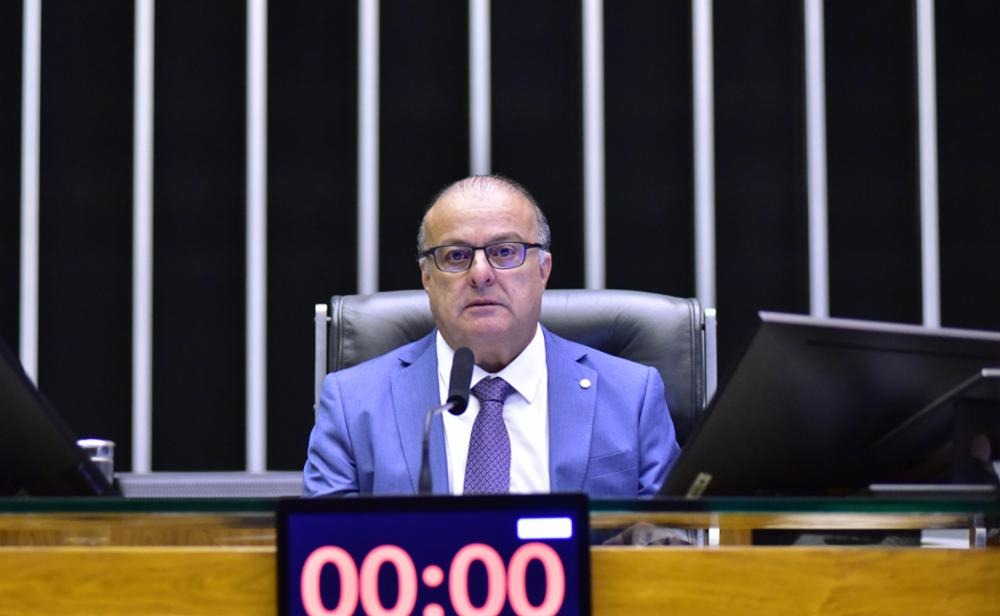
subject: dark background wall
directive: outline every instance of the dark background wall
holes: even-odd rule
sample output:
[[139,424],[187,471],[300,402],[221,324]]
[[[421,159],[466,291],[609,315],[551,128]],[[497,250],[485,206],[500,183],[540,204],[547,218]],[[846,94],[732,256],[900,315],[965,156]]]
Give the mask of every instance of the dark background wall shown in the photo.
[[[130,1],[94,4],[68,2],[44,7],[43,16],[40,128],[39,195],[39,374],[45,375],[43,386],[48,396],[71,414],[80,411],[88,424],[78,428],[91,434],[118,433],[130,420],[132,199],[132,31],[134,18]],[[130,456],[129,440],[124,438],[122,455]]]
[[[156,4],[154,199],[154,469],[238,469],[244,467],[246,6],[242,1],[173,0]],[[78,433],[108,436],[121,444],[119,469],[128,470],[130,446],[133,3],[125,0],[45,0],[42,27],[41,180],[39,384]],[[273,469],[300,468],[312,416],[312,303],[357,290],[357,3],[291,0],[268,6],[268,461]],[[717,290],[722,372],[734,361],[760,309],[809,312],[802,3],[797,0],[714,3]],[[830,314],[919,323],[921,318],[915,27],[913,0],[839,1],[825,3],[829,198]],[[691,3],[687,0],[604,2],[607,286],[692,296],[694,289]],[[466,2],[381,2],[379,288],[418,288],[413,258],[415,229],[427,201],[437,188],[469,172],[468,10]],[[574,2],[496,1],[492,8],[492,168],[522,181],[537,195],[554,228],[554,288],[584,285],[581,6]],[[1000,60],[1000,4],[954,0],[936,3],[942,324],[1000,330],[1000,219],[998,82],[993,75]],[[0,4],[0,333],[11,347],[19,344],[21,3]]]
[[21,220],[20,212],[21,136],[21,90],[22,8],[19,2],[0,3],[0,86],[4,94],[0,99],[0,335],[15,352],[19,345],[18,300],[20,257],[20,243],[19,239]]

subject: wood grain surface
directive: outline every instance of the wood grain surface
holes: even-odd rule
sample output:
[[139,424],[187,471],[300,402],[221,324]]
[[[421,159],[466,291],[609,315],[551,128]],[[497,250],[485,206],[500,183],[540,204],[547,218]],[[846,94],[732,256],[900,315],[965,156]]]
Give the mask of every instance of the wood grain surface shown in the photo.
[[151,614],[274,614],[276,610],[276,558],[274,548],[250,547],[207,548],[203,547],[60,547],[16,548],[0,548],[0,614],[132,615]]
[[275,546],[274,514],[269,513],[246,514],[228,513],[212,514],[196,513],[47,513],[43,514],[0,514],[0,546]]
[[[1000,608],[1000,550],[961,550],[902,548],[796,548],[792,547],[662,548],[597,547],[592,549],[592,592],[595,614],[846,614],[997,614]],[[0,614],[273,614],[276,610],[276,555],[273,547],[51,547],[0,547]]]
[[992,614],[1000,614],[1000,551],[903,548],[855,548],[737,547],[710,549],[688,548],[596,548],[592,549],[594,614],[766,614],[771,615],[836,614]]

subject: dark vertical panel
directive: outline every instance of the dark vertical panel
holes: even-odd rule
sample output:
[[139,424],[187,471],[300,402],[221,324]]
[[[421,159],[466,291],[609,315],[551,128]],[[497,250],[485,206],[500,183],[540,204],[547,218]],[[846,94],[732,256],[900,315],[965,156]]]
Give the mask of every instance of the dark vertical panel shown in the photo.
[[913,4],[896,0],[875,0],[860,2],[827,2],[825,8],[826,44],[830,294],[832,315],[918,323],[921,318],[921,301],[918,182],[916,141],[917,137]]
[[154,422],[153,465],[158,470],[235,469],[244,467],[245,407],[245,264],[245,3],[185,1],[157,2],[155,32],[154,295]]
[[605,4],[605,60],[607,287],[630,288],[686,296],[694,295],[693,212],[691,1],[673,0],[666,2],[620,2]]
[[583,287],[584,281],[583,267],[582,88],[582,22],[580,2],[535,2],[527,0],[492,3],[492,93],[493,169],[525,184],[533,193],[548,217],[552,228],[554,268],[549,286],[553,288]]
[[720,319],[720,361],[723,368],[731,362],[753,330],[757,311],[767,309],[796,312],[808,312],[808,235],[804,145],[805,141],[802,3],[798,0],[785,0],[766,3],[718,3],[714,15],[716,158],[716,218],[717,296]]
[[420,288],[419,273],[416,264],[416,230],[428,201],[442,186],[469,173],[468,55],[468,3],[435,0],[420,3],[390,2],[381,4],[380,162],[379,285],[382,290]]
[[1000,184],[996,180],[1000,167],[1000,116],[997,103],[1000,98],[1000,83],[995,76],[1000,60],[1000,42],[996,35],[996,24],[1000,22],[1000,4],[961,0],[937,3],[937,72],[939,151],[939,207],[941,258],[942,320],[945,325],[1000,329],[1000,242],[997,231],[1000,227]]
[[39,385],[78,434],[111,438],[120,444],[118,469],[130,468],[131,340],[132,38],[133,2],[104,0],[97,2],[47,2],[43,9],[42,44],[40,194]]
[[356,282],[356,129],[357,4],[301,2],[271,2],[269,9],[269,44],[268,200],[269,204],[268,271],[268,467],[274,469],[301,468],[312,422],[313,356],[312,304],[324,302],[333,293],[354,293]]
[[0,84],[5,95],[0,97],[0,336],[16,354],[19,342],[19,293],[20,243],[19,238],[20,216],[20,167],[22,71],[22,3],[17,2],[0,3]]

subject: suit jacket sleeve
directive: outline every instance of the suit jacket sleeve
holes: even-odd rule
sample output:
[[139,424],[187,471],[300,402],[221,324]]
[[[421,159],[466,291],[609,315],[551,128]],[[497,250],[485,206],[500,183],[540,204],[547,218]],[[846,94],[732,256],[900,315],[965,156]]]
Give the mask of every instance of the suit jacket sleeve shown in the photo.
[[325,376],[314,428],[310,436],[307,461],[303,471],[305,496],[338,495],[355,495],[359,493],[358,477],[353,446],[347,426],[342,396],[336,372]]
[[656,495],[671,468],[680,454],[680,448],[677,443],[675,431],[665,399],[664,384],[658,371],[647,366],[646,385],[639,416],[640,465],[639,472],[639,496],[647,497]]

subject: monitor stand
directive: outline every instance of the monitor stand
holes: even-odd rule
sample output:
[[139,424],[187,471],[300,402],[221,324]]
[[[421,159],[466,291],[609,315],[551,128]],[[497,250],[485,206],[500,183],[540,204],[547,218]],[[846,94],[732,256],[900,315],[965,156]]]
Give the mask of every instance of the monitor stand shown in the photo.
[[882,483],[871,487],[872,492],[944,493],[948,494],[996,492],[1000,481],[1000,368],[988,368],[978,371],[876,441],[869,450],[875,467],[907,469],[897,476],[885,477],[889,481],[898,481],[900,485]]

